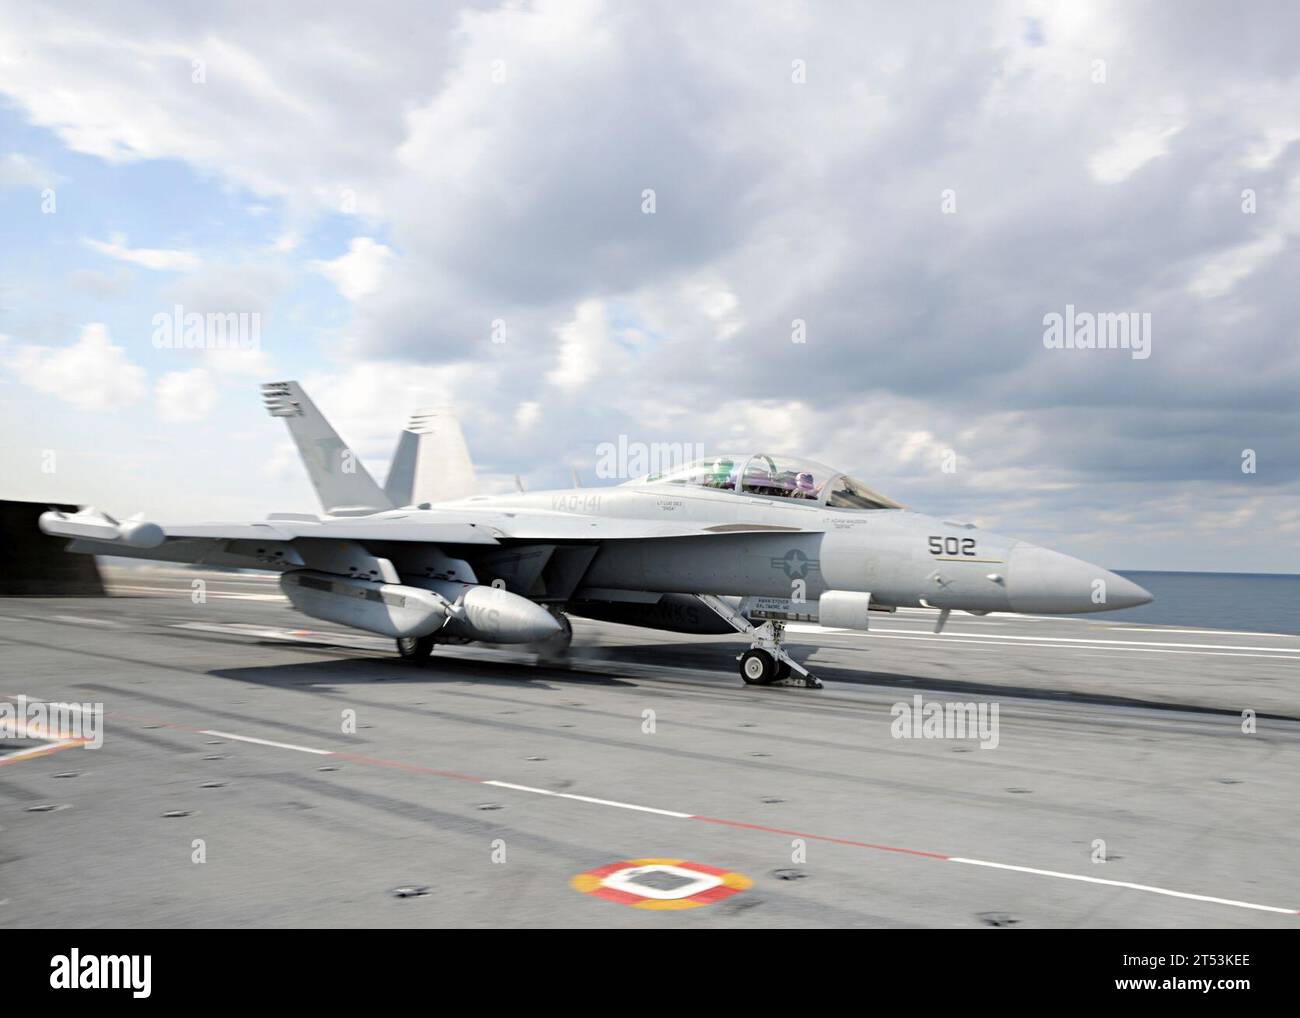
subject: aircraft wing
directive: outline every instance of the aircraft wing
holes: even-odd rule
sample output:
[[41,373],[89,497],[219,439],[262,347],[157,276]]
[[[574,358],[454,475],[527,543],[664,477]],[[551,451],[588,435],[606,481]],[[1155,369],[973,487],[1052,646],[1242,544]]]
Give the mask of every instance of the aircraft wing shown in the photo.
[[41,515],[40,527],[47,534],[143,549],[153,548],[175,539],[259,540],[288,541],[307,538],[364,541],[390,541],[441,544],[496,544],[502,540],[645,539],[743,533],[799,532],[804,528],[756,523],[704,524],[520,510],[483,512],[453,512],[432,510],[322,519],[308,515],[288,514],[251,522],[159,524],[134,517],[122,522],[92,507],[73,514],[51,510]]
[[213,566],[278,570],[312,568],[343,572],[389,558],[420,567],[442,555],[475,557],[472,546],[532,545],[579,544],[591,547],[606,541],[645,540],[781,532],[798,533],[800,528],[762,524],[713,524],[588,516],[561,512],[428,510],[330,518],[288,514],[252,522],[169,524],[134,518],[122,522],[92,507],[72,514],[51,510],[41,515],[40,528],[45,533],[72,539],[68,551]]
[[324,519],[306,516],[283,517],[253,522],[162,524],[136,518],[120,521],[92,507],[70,515],[53,509],[41,515],[40,528],[44,533],[73,539],[68,550],[75,552],[175,562],[254,568],[290,568],[304,564],[295,542],[362,545],[368,542],[414,542],[437,545],[497,545],[497,533],[482,521],[426,521],[419,523],[363,517]]
[[166,538],[260,539],[288,541],[302,539],[417,542],[437,544],[496,544],[501,534],[494,528],[480,522],[419,522],[358,518],[345,518],[336,520],[304,521],[270,521],[262,523],[159,525]]

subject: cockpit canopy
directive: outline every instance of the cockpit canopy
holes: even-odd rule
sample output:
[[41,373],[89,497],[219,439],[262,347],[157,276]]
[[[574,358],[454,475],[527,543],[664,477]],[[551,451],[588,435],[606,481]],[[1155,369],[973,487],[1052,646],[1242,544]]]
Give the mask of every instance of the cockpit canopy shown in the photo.
[[660,474],[652,474],[631,483],[693,486],[772,498],[785,498],[811,502],[831,508],[848,509],[902,509],[900,504],[875,492],[861,482],[822,464],[799,458],[766,454],[744,455],[721,454],[697,460]]

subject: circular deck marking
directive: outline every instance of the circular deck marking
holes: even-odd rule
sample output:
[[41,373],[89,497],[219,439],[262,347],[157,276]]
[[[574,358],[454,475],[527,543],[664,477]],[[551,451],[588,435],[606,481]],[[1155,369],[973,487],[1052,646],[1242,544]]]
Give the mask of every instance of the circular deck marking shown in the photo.
[[571,886],[578,891],[631,907],[656,910],[678,910],[710,905],[752,887],[752,880],[742,874],[691,861],[676,859],[648,858],[614,862],[572,877]]

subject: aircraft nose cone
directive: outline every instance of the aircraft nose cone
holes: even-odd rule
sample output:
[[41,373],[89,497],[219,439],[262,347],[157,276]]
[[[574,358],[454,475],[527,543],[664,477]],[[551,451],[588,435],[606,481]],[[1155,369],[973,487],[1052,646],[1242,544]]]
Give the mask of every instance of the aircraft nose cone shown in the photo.
[[1008,603],[1015,612],[1056,614],[1098,612],[1133,607],[1151,602],[1153,596],[1139,585],[1103,568],[1049,549],[1027,544],[1018,544],[1011,551],[1007,579]]

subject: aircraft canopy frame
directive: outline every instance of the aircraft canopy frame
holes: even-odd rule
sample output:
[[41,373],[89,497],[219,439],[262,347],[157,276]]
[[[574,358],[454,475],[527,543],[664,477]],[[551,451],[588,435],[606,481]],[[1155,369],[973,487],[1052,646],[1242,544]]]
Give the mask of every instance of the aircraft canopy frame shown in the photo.
[[682,485],[748,496],[783,500],[827,508],[871,510],[903,509],[903,505],[875,491],[863,483],[843,472],[806,458],[759,452],[751,454],[718,454],[691,461],[661,473],[647,475],[627,483],[639,485]]

